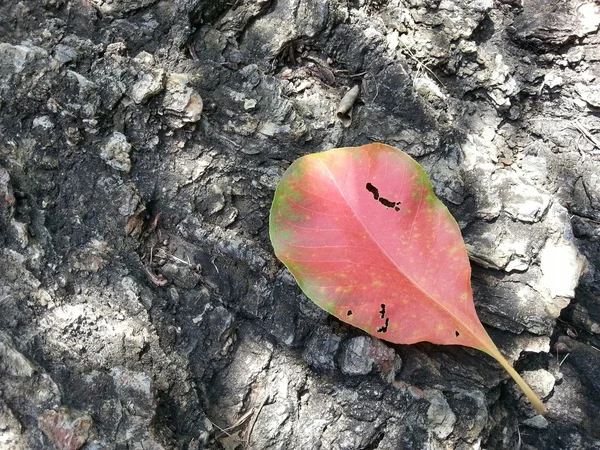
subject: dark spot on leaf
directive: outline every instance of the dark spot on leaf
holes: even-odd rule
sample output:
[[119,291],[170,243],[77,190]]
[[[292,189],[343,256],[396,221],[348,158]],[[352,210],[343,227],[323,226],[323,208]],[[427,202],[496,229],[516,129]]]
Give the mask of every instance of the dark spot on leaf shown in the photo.
[[455,336],[458,337],[460,336],[460,333],[457,331],[455,331]]
[[375,200],[378,200],[379,198],[379,194],[378,190],[375,186],[370,183],[367,183],[366,185],[366,189],[373,194]]
[[387,318],[385,322],[385,325],[377,329],[376,331],[382,333],[386,333],[388,328],[389,322],[389,318]]
[[386,305],[385,304],[381,304],[381,310],[379,312],[381,318],[383,319],[385,316],[386,309]]
[[353,313],[353,311],[352,310],[348,310],[347,312],[347,316],[351,316]]

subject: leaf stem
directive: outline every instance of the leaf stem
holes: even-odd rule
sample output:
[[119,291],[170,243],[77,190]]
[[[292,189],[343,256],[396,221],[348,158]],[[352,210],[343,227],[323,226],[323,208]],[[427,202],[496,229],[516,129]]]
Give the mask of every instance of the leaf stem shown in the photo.
[[547,411],[546,407],[538,396],[522,378],[518,373],[504,357],[496,347],[484,350],[497,360],[511,376],[513,379],[521,389],[538,414],[543,416]]

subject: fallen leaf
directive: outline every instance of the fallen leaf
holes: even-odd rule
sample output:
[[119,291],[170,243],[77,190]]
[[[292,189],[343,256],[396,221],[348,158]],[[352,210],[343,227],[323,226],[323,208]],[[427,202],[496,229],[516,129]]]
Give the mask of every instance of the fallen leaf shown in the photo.
[[270,236],[276,254],[294,276],[303,292],[315,303],[341,320],[364,330],[374,336],[397,344],[408,344],[424,341],[446,345],[462,345],[479,349],[495,358],[509,373],[524,392],[539,414],[545,412],[544,405],[501,354],[479,321],[474,306],[470,281],[471,269],[466,249],[458,225],[448,210],[435,195],[431,184],[423,168],[407,154],[385,144],[371,144],[360,147],[343,148],[308,155],[298,159],[288,168],[277,187],[270,215]]

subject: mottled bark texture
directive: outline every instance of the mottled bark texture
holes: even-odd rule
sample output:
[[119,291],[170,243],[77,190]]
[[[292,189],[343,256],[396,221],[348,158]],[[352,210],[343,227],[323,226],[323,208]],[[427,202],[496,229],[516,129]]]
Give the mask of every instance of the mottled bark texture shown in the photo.
[[[538,0],[24,0],[0,1],[0,447],[15,449],[409,449],[600,449],[600,299],[600,67],[599,6],[596,1]],[[550,414],[537,418],[498,364],[478,351],[429,345],[390,346],[334,321],[305,298],[271,251],[267,228],[269,207],[277,181],[292,160],[309,152],[380,141],[407,151],[427,169],[437,193],[458,219],[470,252],[477,310],[495,341],[537,392],[546,398]],[[343,94],[355,86],[361,88],[348,128],[335,115]]]

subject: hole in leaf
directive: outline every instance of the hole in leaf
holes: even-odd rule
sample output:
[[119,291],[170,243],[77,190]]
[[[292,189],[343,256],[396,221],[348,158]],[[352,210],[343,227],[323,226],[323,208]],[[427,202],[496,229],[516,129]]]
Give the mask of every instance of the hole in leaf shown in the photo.
[[455,331],[455,336],[458,337],[460,336],[460,333],[457,331]]
[[366,190],[373,194],[374,199],[379,201],[383,205],[388,208],[392,208],[396,211],[400,210],[399,204],[400,206],[401,202],[399,201],[395,202],[382,197],[380,197],[378,189],[371,183],[366,183]]
[[375,200],[378,200],[379,198],[379,194],[378,190],[375,186],[370,183],[367,183],[366,185],[366,189],[373,194]]
[[386,333],[388,328],[389,322],[389,318],[387,318],[385,322],[385,325],[377,329],[376,331],[382,333]]
[[348,315],[346,316],[350,316],[354,313],[353,312],[352,310],[348,310],[346,314]]
[[379,312],[381,318],[383,319],[385,316],[386,309],[386,305],[385,304],[381,304],[381,310]]
[[383,204],[384,206],[396,209],[396,204],[401,202],[393,202],[385,198],[381,197],[379,198],[379,202]]

